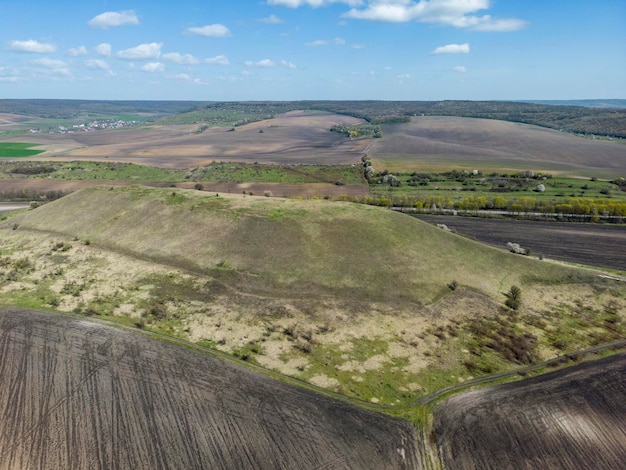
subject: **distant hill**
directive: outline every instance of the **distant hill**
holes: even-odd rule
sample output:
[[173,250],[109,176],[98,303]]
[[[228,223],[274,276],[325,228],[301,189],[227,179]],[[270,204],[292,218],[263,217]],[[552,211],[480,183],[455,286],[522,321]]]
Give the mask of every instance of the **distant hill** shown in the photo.
[[[589,100],[560,102],[464,101],[456,100],[434,101],[381,101],[371,100],[337,101],[316,100],[304,101],[253,101],[231,102],[165,101],[96,101],[74,100],[6,100],[0,100],[0,113],[53,118],[111,115],[122,113],[134,115],[142,114],[155,117],[168,116],[161,124],[179,124],[228,123],[238,125],[270,118],[278,114],[296,110],[319,110],[358,117],[375,124],[406,122],[413,116],[447,116],[484,118],[527,123],[562,130],[568,132],[626,138],[626,106],[619,105],[625,100]],[[616,109],[614,105],[620,106],[624,109]]]
[[578,106],[594,108],[617,109],[626,109],[626,99],[583,99],[579,100],[526,100],[521,102],[549,105],[566,106]]

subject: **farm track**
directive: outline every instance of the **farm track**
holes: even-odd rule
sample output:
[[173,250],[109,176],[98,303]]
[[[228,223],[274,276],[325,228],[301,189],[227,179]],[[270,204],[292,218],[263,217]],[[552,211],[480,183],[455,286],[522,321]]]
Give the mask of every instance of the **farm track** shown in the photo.
[[10,308],[0,311],[0,410],[2,422],[0,429],[0,469],[43,468],[332,468],[419,468],[415,432],[408,423],[280,382],[227,362],[184,348],[70,316]]

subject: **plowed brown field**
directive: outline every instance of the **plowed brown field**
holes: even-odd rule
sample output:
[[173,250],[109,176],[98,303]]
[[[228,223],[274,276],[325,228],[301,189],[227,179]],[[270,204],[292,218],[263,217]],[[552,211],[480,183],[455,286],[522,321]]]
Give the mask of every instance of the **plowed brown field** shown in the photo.
[[523,469],[614,470],[623,469],[626,461],[626,354],[620,354],[523,381],[459,394],[445,401],[435,409],[435,433],[444,469],[462,470],[467,469]]
[[299,468],[354,469],[417,468],[416,438],[413,428],[406,422],[365,410],[267,377],[231,363],[181,347],[75,317],[16,309],[0,309],[0,469],[44,468],[49,469],[82,468],[171,469],[290,469]]
[[594,140],[531,125],[494,120],[452,117],[416,117],[411,123],[383,126],[384,138],[375,140],[369,152],[370,157],[383,161],[389,160],[415,164],[416,171],[428,171],[432,168],[474,167],[481,170],[506,168],[539,170],[572,174],[593,174],[626,175],[626,146],[622,143]]

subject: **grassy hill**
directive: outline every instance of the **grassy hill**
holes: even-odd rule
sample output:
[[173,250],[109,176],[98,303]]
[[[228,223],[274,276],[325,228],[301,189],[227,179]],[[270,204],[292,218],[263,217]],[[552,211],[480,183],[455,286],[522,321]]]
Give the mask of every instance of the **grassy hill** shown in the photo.
[[24,228],[51,231],[90,240],[94,243],[162,263],[209,275],[247,292],[279,297],[332,295],[340,299],[384,301],[409,301],[419,305],[431,303],[448,291],[447,283],[453,281],[495,297],[511,284],[524,284],[532,279],[553,283],[572,275],[568,269],[496,250],[436,228],[410,217],[373,207],[343,203],[248,197],[227,194],[210,196],[194,191],[174,189],[156,189],[136,186],[124,188],[95,188],[83,190],[21,216],[18,223]]
[[[406,216],[382,208],[321,200],[295,200],[237,195],[225,195],[173,188],[107,187],[85,189],[0,222],[0,305],[55,309],[115,319],[194,341],[336,392],[376,404],[393,405],[404,415],[414,413],[413,408],[402,408],[420,395],[479,376],[531,364],[571,351],[623,337],[626,294],[623,282],[599,277],[597,273],[491,248]],[[504,306],[513,285],[522,293],[522,304],[515,310]]]

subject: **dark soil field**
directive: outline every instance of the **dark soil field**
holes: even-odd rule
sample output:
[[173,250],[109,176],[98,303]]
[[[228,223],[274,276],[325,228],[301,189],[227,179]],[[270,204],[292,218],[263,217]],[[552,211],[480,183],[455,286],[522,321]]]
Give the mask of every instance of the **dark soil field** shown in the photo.
[[223,469],[375,469],[417,468],[416,435],[408,423],[277,381],[242,367],[184,348],[75,317],[12,308],[0,310],[0,469],[44,468],[49,469],[89,468],[152,469],[218,468]]
[[383,126],[383,139],[375,140],[369,152],[371,158],[384,162],[388,160],[401,161],[407,164],[414,164],[415,170],[419,171],[442,166],[467,168],[472,166],[480,170],[495,168],[529,169],[583,176],[589,174],[626,175],[626,144],[594,140],[531,125],[494,120],[451,117],[416,117],[411,123]]
[[612,470],[623,469],[626,461],[626,354],[620,354],[519,382],[463,393],[448,399],[434,409],[434,430],[444,469],[531,469]]
[[480,218],[451,216],[435,216],[419,215],[419,219],[435,224],[444,224],[452,231],[487,244],[507,250],[507,242],[519,243],[523,249],[531,249],[531,256],[540,256],[561,261],[626,271],[626,226],[615,225],[528,221],[518,220],[496,220]]

